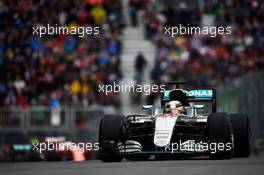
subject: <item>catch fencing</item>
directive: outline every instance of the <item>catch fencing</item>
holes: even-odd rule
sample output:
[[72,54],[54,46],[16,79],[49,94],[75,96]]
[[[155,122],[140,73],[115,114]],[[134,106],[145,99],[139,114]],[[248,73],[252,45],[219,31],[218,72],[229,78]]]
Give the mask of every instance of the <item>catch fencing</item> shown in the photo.
[[264,71],[256,73],[247,75],[228,84],[221,87],[217,90],[218,102],[218,110],[232,113],[236,112],[248,114],[251,124],[252,138],[254,140],[260,136],[264,137]]

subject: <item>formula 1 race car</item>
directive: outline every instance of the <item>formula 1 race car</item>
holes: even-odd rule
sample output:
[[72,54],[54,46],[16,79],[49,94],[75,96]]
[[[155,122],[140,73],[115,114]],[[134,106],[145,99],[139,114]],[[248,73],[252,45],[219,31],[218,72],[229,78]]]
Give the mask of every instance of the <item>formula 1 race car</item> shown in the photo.
[[229,159],[233,157],[249,157],[250,153],[250,127],[248,115],[238,113],[232,114],[228,114],[224,112],[217,112],[216,97],[216,91],[212,89],[199,89],[183,90],[178,87],[183,83],[169,82],[168,85],[172,85],[177,87],[172,89],[165,88],[161,98],[161,106],[157,107],[150,105],[143,106],[144,109],[150,109],[152,114],[116,115],[106,115],[100,120],[99,135],[99,156],[101,160],[106,162],[121,161],[123,158],[135,160],[145,160],[155,156],[155,159],[188,158],[195,156],[207,156],[212,159]]

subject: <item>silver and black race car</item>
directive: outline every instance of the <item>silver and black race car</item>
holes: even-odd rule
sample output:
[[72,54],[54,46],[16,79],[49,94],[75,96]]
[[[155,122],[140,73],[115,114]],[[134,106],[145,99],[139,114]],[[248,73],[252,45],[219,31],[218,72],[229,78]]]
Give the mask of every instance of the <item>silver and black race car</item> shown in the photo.
[[217,112],[216,97],[216,91],[212,89],[198,89],[184,90],[179,88],[181,83],[173,82],[169,83],[177,86],[171,89],[166,88],[162,94],[161,103],[160,107],[156,107],[151,105],[146,105],[142,107],[151,110],[151,114],[121,115],[106,115],[100,120],[99,137],[99,143],[100,147],[99,152],[100,159],[104,161],[120,161],[125,157],[126,159],[139,160],[149,159],[151,157],[155,157],[155,159],[188,158],[195,156],[207,156],[212,159],[229,159],[233,157],[249,157],[250,153],[250,127],[248,115],[238,113],[230,114],[223,112]]

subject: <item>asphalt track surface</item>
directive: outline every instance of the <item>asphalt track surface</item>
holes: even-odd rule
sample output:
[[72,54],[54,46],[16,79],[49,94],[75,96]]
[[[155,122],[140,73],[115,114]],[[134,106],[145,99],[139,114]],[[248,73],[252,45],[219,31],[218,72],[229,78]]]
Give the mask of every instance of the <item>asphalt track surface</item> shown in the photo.
[[37,162],[15,163],[0,163],[0,175],[85,175],[105,175],[103,174],[112,175],[173,175],[182,175],[180,174],[189,175],[224,175],[228,174],[233,175],[264,175],[264,157],[251,157],[247,159],[216,160],[184,160],[162,161],[124,161],[116,163],[104,163],[98,160],[91,161],[77,162]]

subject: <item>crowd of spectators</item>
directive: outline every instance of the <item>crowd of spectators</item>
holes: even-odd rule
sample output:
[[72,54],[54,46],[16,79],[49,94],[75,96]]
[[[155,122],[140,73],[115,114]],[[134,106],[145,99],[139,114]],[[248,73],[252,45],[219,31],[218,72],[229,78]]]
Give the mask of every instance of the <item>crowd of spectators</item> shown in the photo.
[[[194,87],[216,87],[220,85],[231,81],[241,76],[264,68],[264,2],[260,0],[251,0],[241,1],[231,0],[229,1],[205,1],[203,6],[189,11],[188,4],[181,4],[175,3],[175,6],[170,6],[165,12],[157,13],[151,9],[145,10],[145,25],[147,38],[152,40],[156,46],[156,53],[155,64],[151,76],[154,82],[173,80],[184,80]],[[168,18],[180,21],[180,23],[193,25],[202,24],[202,18],[203,14],[214,16],[214,26],[232,27],[232,34],[227,35],[219,35],[215,37],[211,37],[208,35],[178,35],[172,38],[164,35],[164,30],[163,26],[178,26],[179,23],[168,23]],[[187,10],[189,15],[173,16],[170,12],[174,12],[177,14],[184,14]]]
[[[122,46],[120,35],[124,26],[124,19],[122,9],[122,4],[120,0],[78,0],[74,1],[64,0],[42,0],[38,1],[34,0],[16,0],[6,1],[0,0],[0,77],[0,106],[20,106],[27,109],[34,105],[38,105],[52,107],[56,107],[64,105],[82,105],[86,106],[96,104],[120,106],[118,94],[110,94],[106,95],[98,92],[98,84],[110,84],[115,81],[118,82],[122,76],[120,69]],[[71,27],[86,26],[100,26],[100,35],[89,35],[82,37],[71,35],[52,35],[39,37],[33,34],[33,26],[48,25],[46,24]]]
[[[98,85],[118,82],[122,76],[120,69],[122,46],[120,35],[125,24],[122,9],[121,0],[79,0],[75,1],[61,0],[42,0],[38,1],[32,0],[16,0],[6,1],[0,0],[0,96],[0,106],[21,106],[25,108],[35,105],[54,107],[65,105],[86,105],[98,104],[120,106],[119,94],[110,94],[98,93]],[[210,86],[215,87],[248,73],[263,69],[264,51],[264,2],[260,0],[237,1],[233,0],[220,2],[214,1],[205,1],[204,6],[189,10],[188,5],[176,4],[159,13],[154,9],[146,8],[147,1],[130,0],[128,5],[131,18],[135,17],[132,13],[145,8],[144,20],[146,38],[152,40],[156,46],[156,52],[155,63],[151,75],[152,80],[157,83],[169,80],[186,80],[192,85],[198,87]],[[219,35],[213,38],[208,35],[179,35],[172,38],[164,35],[164,26],[181,24],[200,25],[203,13],[215,16],[214,25],[219,26],[232,26],[232,35]],[[86,26],[100,26],[100,35],[89,35],[82,37],[71,35],[52,35],[40,37],[33,34],[33,27],[47,24],[71,27]],[[136,26],[137,18],[132,24]]]

